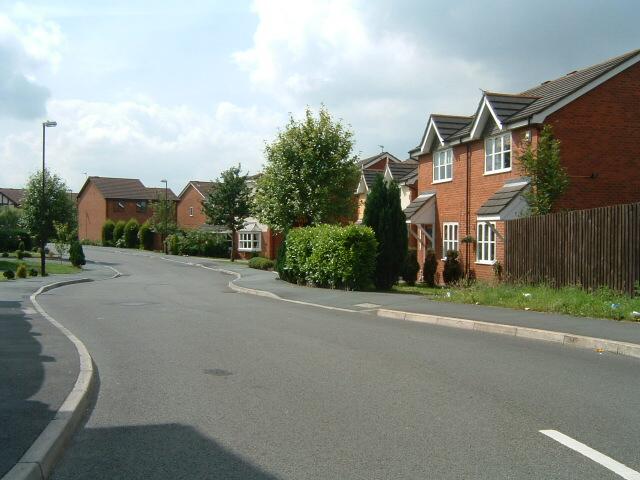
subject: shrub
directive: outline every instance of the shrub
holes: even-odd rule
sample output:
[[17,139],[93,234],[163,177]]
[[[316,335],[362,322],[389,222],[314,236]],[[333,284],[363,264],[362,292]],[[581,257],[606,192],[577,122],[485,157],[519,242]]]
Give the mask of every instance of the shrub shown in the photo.
[[25,244],[23,240],[21,240],[18,245],[18,249],[16,250],[25,251]]
[[21,250],[16,250],[15,255],[16,253],[16,258],[20,260],[24,258],[24,252]]
[[4,258],[7,258],[9,255],[9,253],[7,252],[2,252],[1,256]]
[[458,259],[459,255],[458,251],[452,250],[446,251],[446,257],[443,270],[443,278],[445,283],[448,284],[457,283],[461,279],[463,274],[463,270],[461,265]]
[[432,288],[436,286],[435,280],[435,276],[437,269],[438,262],[435,251],[432,249],[428,249],[426,252],[424,265],[423,266],[423,275],[424,281],[428,286]]
[[10,269],[3,272],[3,276],[7,279],[10,280],[15,278],[15,275],[13,271],[13,270],[10,270]]
[[257,256],[250,259],[247,265],[251,268],[263,270],[269,270],[273,268],[274,264],[273,260],[258,256]]
[[113,232],[113,237],[112,241],[113,241],[115,245],[119,240],[123,238],[124,232],[126,226],[126,222],[122,220],[119,220],[115,225]]
[[116,224],[110,219],[105,221],[102,227],[102,233],[101,238],[103,246],[112,246],[114,242],[114,236]]
[[136,219],[132,218],[126,224],[124,232],[124,237],[125,247],[130,248],[138,248],[138,231],[140,227],[139,223]]
[[83,250],[82,246],[78,240],[72,240],[69,251],[69,258],[72,265],[76,267],[79,267],[86,264],[85,256]]
[[274,267],[277,272],[278,272],[279,278],[283,280],[288,281],[287,274],[285,269],[286,257],[286,243],[287,242],[283,241],[278,248],[276,260]]
[[29,251],[23,251],[22,253],[22,257],[25,258],[32,258],[32,253]]
[[19,278],[23,278],[23,279],[27,277],[27,266],[24,264],[19,264],[16,271],[16,276]]
[[31,237],[29,236],[28,232],[19,228],[4,227],[0,227],[0,251],[14,251],[20,249],[20,243],[23,243],[23,249],[30,249],[32,245]]
[[28,274],[29,272],[29,276],[33,277],[37,277],[39,273],[37,269],[35,268],[30,268]]
[[344,227],[332,225],[321,225],[314,227],[297,228],[290,231],[285,241],[286,249],[282,270],[287,281],[324,287],[354,289],[363,289],[371,287],[376,263],[377,242],[372,229],[368,227],[352,225]]
[[140,248],[143,248],[145,250],[153,250],[154,238],[154,232],[153,232],[149,221],[147,221],[141,225],[138,233],[138,237]]
[[408,252],[408,253],[403,266],[402,277],[407,284],[411,286],[415,285],[420,267],[417,258],[417,253],[414,249]]
[[167,245],[170,253],[179,255],[200,256],[224,258],[228,257],[229,253],[229,241],[224,234],[194,230],[186,233],[178,233],[170,235],[166,240]]
[[81,245],[95,246],[104,245],[106,245],[105,244],[101,242],[97,242],[93,240],[87,239],[83,239],[81,240],[80,241]]

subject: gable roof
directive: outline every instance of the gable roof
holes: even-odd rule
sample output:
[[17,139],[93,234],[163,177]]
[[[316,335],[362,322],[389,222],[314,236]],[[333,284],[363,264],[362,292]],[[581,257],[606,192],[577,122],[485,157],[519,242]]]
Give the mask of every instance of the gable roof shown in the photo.
[[179,196],[180,200],[184,195],[191,185],[204,199],[206,197],[213,186],[216,185],[216,182],[207,181],[203,181],[191,180],[187,184],[183,189],[178,196]]
[[[164,198],[164,187],[157,187],[149,188],[145,187],[139,179],[114,178],[109,177],[89,176],[78,194],[79,197],[89,183],[93,183],[105,199],[142,200],[155,200],[158,198]],[[171,200],[177,200],[176,196],[171,189],[167,189],[167,197]]]
[[529,187],[529,179],[525,177],[521,178],[512,180],[506,183],[485,202],[480,208],[477,213],[478,216],[489,216],[498,215],[504,210],[520,195]]
[[398,163],[401,161],[397,157],[387,152],[382,152],[376,155],[368,157],[357,162],[360,167],[364,169],[371,165],[376,163],[380,160],[386,157],[391,162]]
[[0,193],[6,197],[17,206],[21,205],[25,195],[26,190],[24,189],[4,188],[0,188]]
[[418,166],[413,161],[408,164],[404,162],[398,163],[389,163],[388,168],[391,173],[392,178],[398,182],[405,177],[412,174],[416,173]]
[[419,194],[403,211],[405,215],[407,222],[410,223],[412,217],[418,213],[422,208],[436,196],[436,192],[432,191],[426,191]]

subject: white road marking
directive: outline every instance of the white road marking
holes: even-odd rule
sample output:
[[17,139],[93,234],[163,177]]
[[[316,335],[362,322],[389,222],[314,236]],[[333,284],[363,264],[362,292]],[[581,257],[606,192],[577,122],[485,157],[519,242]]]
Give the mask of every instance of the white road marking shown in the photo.
[[540,430],[539,432],[553,439],[567,447],[575,451],[600,464],[623,478],[627,480],[640,480],[640,473],[584,444],[562,433],[555,430]]

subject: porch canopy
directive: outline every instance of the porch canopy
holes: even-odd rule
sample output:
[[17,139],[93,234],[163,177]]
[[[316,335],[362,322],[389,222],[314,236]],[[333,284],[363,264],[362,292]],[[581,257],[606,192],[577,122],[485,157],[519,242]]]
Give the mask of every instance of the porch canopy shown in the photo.
[[[421,236],[415,234],[411,226],[415,225],[418,231],[433,245],[433,225],[435,224],[436,192],[427,192],[420,193],[404,210],[406,221],[410,234],[416,238],[420,244],[427,248],[426,244]],[[425,229],[425,225],[429,226]]]
[[530,179],[525,177],[508,181],[481,206],[477,213],[477,219],[479,222],[513,220],[520,217],[525,213],[528,208],[528,203],[524,195],[529,187]]

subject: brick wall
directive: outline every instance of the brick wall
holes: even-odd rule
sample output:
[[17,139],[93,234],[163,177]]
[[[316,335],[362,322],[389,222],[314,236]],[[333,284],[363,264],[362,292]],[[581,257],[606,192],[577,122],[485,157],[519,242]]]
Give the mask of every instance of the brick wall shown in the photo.
[[[143,211],[138,211],[137,203],[142,201],[141,200],[111,199],[107,199],[107,217],[115,222],[122,220],[126,222],[133,218],[134,218],[141,224],[152,217],[153,214],[150,201],[146,201],[146,209]],[[124,207],[124,209],[120,209],[118,205],[120,202]]]
[[78,234],[81,239],[88,239],[96,242],[101,240],[102,226],[106,220],[106,202],[94,184],[90,182],[78,198]]
[[[202,206],[203,196],[191,185],[189,185],[177,205],[177,223],[179,228],[190,230],[198,228],[206,223],[206,216],[202,211]],[[193,208],[193,216],[189,212],[189,208]]]

